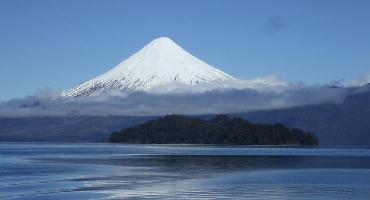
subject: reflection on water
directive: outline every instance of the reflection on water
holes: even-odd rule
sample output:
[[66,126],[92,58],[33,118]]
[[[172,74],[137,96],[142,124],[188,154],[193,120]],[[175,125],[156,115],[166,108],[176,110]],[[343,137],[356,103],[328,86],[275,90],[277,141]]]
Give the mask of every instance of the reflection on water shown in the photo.
[[1,143],[0,148],[0,199],[215,199],[347,199],[370,199],[370,149],[322,149],[288,148],[257,148],[234,146],[205,146],[143,145],[73,144],[5,143]]

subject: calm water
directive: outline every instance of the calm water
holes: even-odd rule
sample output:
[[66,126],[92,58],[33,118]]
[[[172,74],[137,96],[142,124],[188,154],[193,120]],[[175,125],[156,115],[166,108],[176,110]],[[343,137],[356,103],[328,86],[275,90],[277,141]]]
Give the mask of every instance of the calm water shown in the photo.
[[315,149],[293,148],[257,148],[234,146],[154,146],[94,144],[50,144],[28,143],[0,143],[0,199],[149,199],[285,199],[370,199],[370,149]]

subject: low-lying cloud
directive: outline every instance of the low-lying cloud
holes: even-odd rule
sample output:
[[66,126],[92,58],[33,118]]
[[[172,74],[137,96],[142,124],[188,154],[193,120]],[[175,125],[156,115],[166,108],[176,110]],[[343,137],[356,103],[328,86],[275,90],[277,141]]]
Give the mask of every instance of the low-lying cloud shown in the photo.
[[297,106],[325,103],[340,103],[348,93],[347,89],[322,86],[306,86],[302,84],[292,84],[281,80],[275,76],[264,77],[251,80],[240,80],[223,83],[213,83],[208,85],[198,86],[191,86],[171,84],[162,86],[148,91],[138,91],[127,94],[123,94],[118,91],[113,91],[104,95],[93,97],[83,97],[61,101],[56,99],[57,93],[49,91],[45,91],[39,92],[35,95],[20,99],[14,99],[6,102],[0,103],[0,117],[48,116],[100,116],[117,115],[140,116],[175,114],[208,114],[231,113],[240,113],[253,111],[286,108]]

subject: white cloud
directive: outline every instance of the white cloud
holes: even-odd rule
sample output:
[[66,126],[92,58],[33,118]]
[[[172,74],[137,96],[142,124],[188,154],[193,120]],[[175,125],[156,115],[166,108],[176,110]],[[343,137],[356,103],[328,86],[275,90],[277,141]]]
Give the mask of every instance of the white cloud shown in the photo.
[[356,87],[363,86],[369,83],[370,83],[370,74],[364,76],[353,80],[348,83],[349,86]]
[[32,116],[58,116],[81,115],[95,116],[118,115],[147,115],[182,114],[206,114],[229,113],[235,113],[282,108],[304,105],[317,104],[326,102],[339,103],[343,100],[347,93],[346,89],[316,86],[307,86],[300,84],[294,84],[288,83],[275,76],[270,76],[251,80],[239,80],[221,83],[214,82],[208,85],[192,86],[175,84],[163,85],[160,87],[154,88],[150,91],[139,91],[128,94],[123,94],[117,91],[113,91],[105,95],[94,97],[84,97],[62,101],[54,100],[56,93],[49,91],[40,91],[36,95],[27,97],[22,99],[15,99],[0,104],[0,116],[5,117]]
[[369,83],[370,83],[370,74],[369,74],[362,76],[362,77],[351,80],[339,79],[341,80],[334,80],[327,84],[332,86],[347,87],[360,87],[365,85]]

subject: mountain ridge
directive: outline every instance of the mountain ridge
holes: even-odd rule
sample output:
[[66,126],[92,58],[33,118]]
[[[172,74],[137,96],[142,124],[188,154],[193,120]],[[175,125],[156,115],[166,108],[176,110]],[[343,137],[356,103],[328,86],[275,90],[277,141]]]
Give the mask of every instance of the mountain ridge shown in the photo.
[[[321,146],[370,146],[370,135],[368,130],[370,130],[370,84],[369,87],[359,88],[361,91],[354,91],[351,95],[347,96],[344,102],[338,104],[330,103],[315,105],[301,106],[290,108],[261,111],[247,113],[229,114],[229,116],[237,117],[241,117],[253,123],[265,123],[269,124],[280,123],[290,128],[299,128],[313,133],[319,138]],[[129,127],[137,125],[158,117],[158,116],[97,116],[66,116],[62,117],[28,117],[8,118],[0,117],[0,141],[5,142],[16,142],[49,141],[60,142],[87,142],[106,141],[112,131],[117,131]],[[195,115],[204,119],[210,119],[215,115]]]

